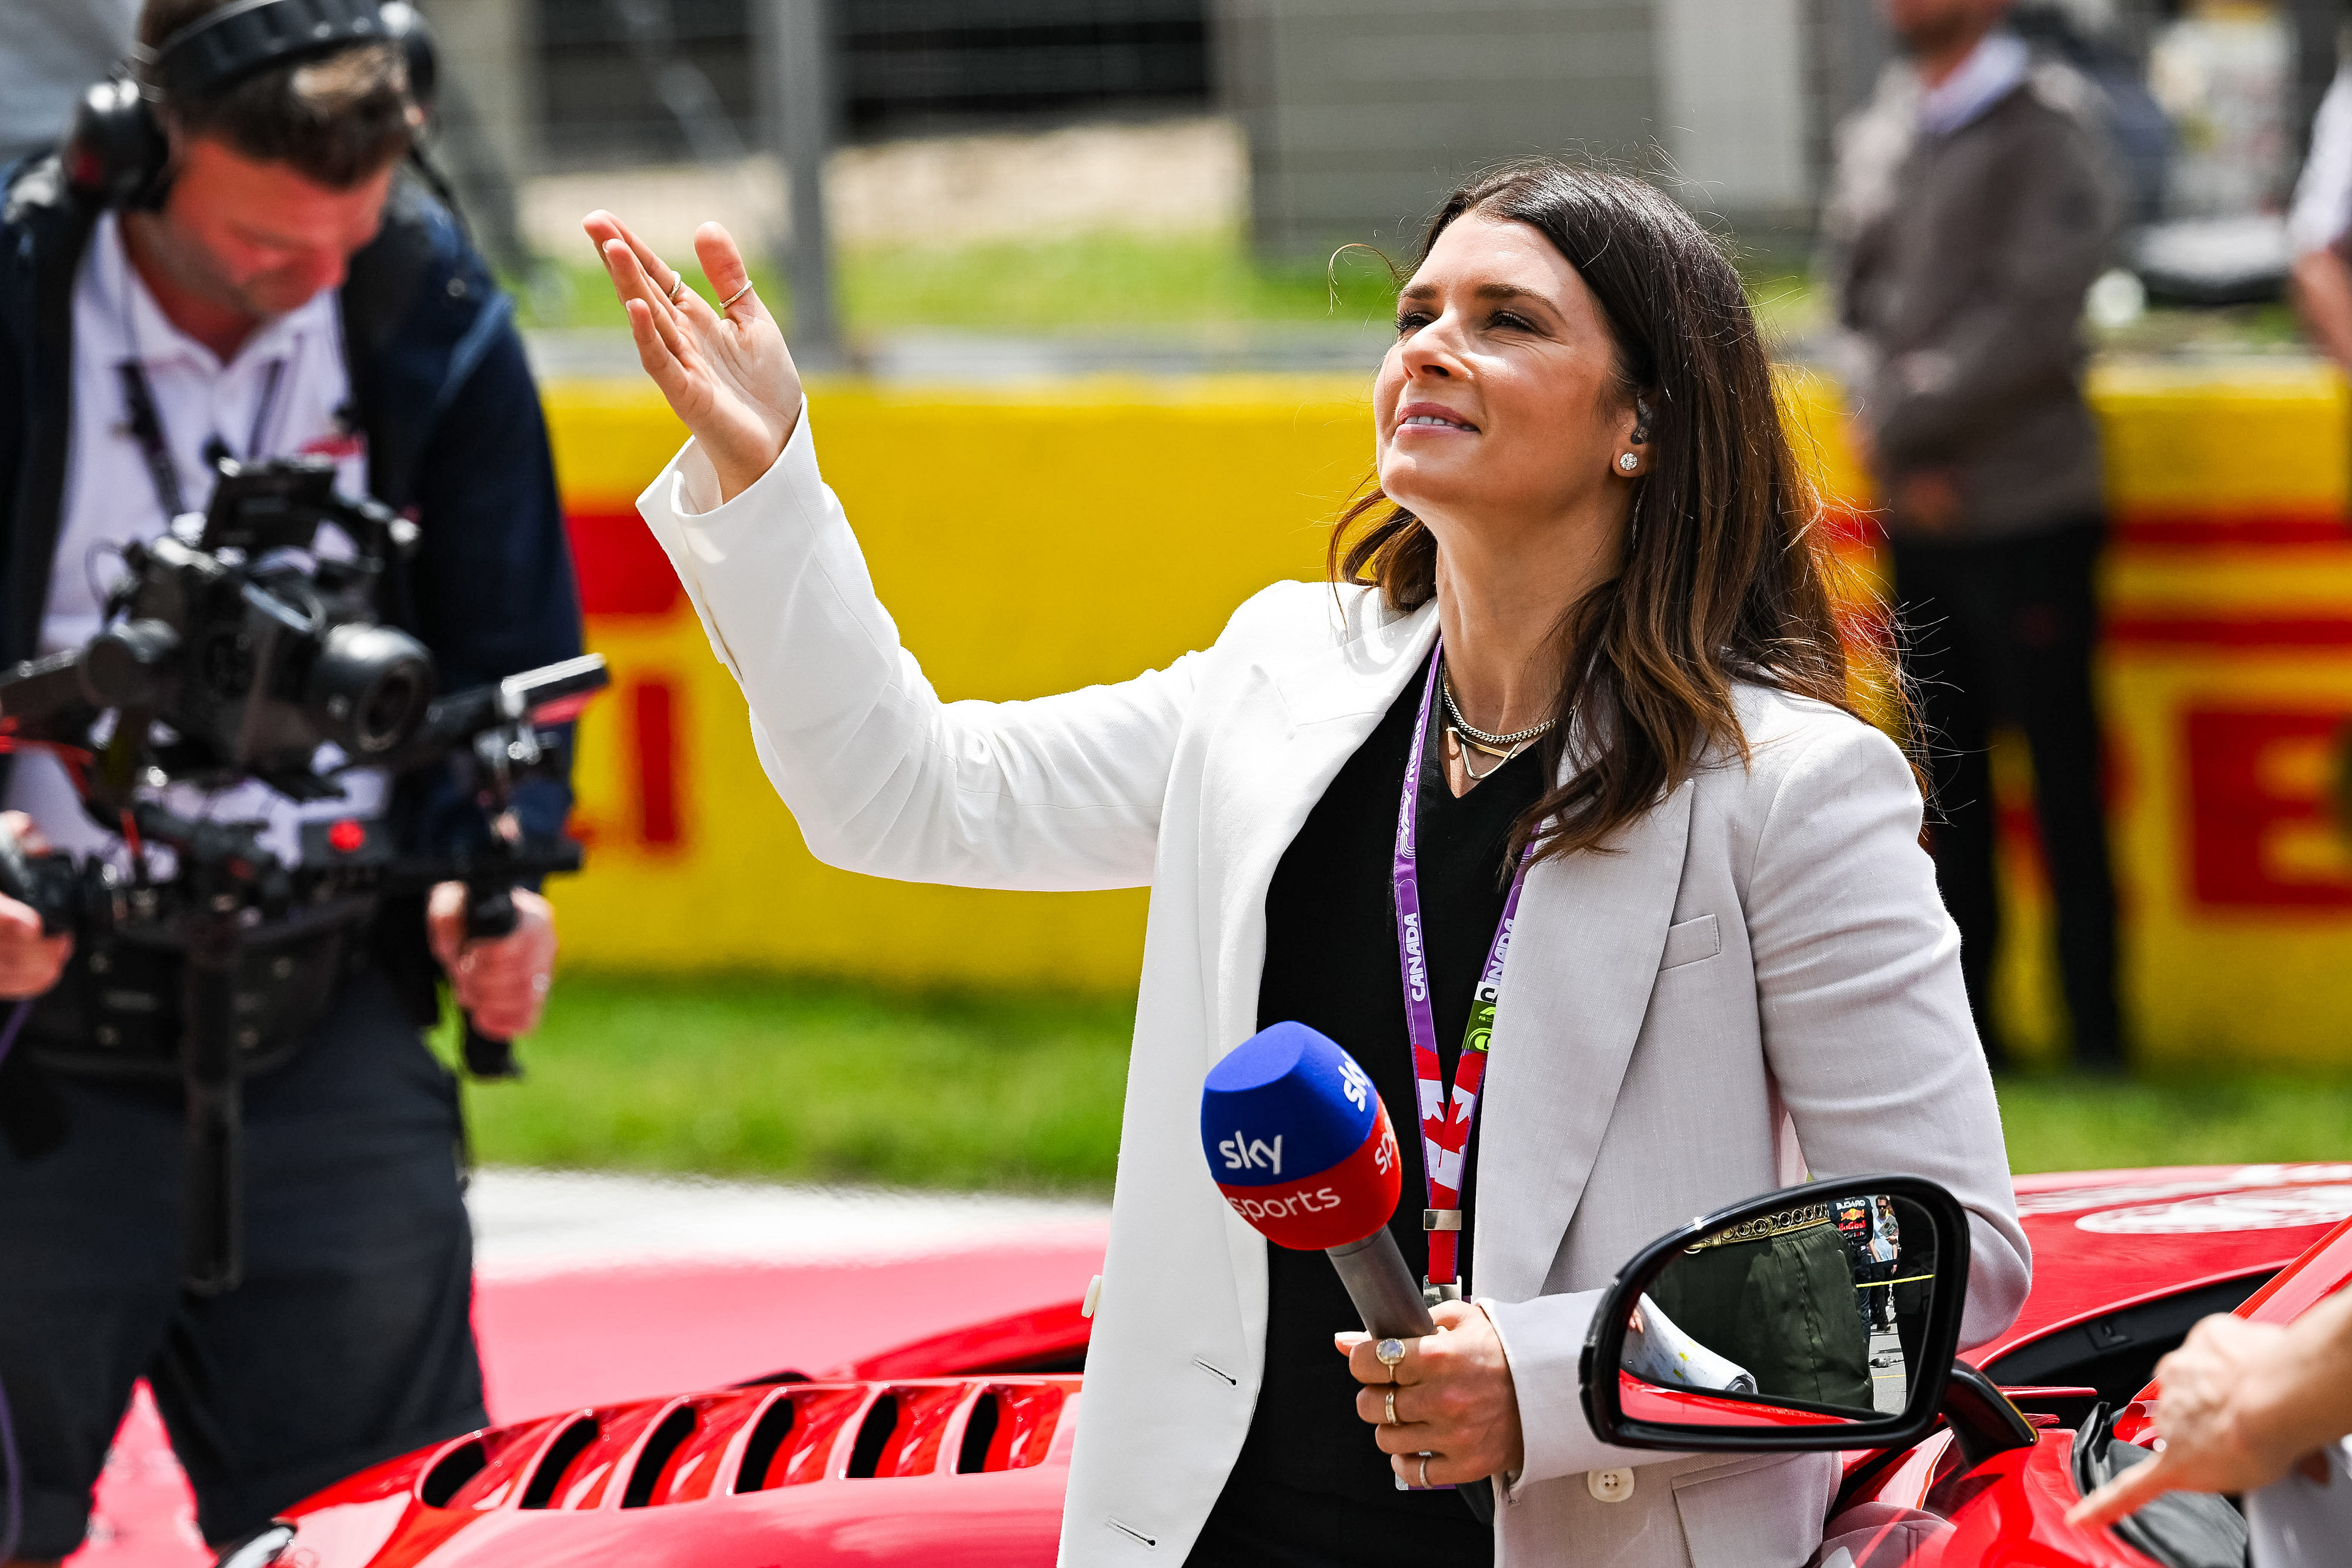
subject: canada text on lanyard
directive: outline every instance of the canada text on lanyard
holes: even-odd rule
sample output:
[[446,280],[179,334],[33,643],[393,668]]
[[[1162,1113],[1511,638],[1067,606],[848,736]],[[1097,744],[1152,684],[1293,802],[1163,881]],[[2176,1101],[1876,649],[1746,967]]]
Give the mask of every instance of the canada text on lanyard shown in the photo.
[[1503,968],[1533,846],[1520,854],[1470,1010],[1454,1083],[1448,1094],[1437,1046],[1416,865],[1416,838],[1423,771],[1443,653],[1442,640],[1431,658],[1405,771],[1392,865],[1392,884],[1405,1006],[1416,1081],[1428,1204],[1423,1219],[1428,1235],[1428,1268],[1424,1293],[1433,1301],[1461,1299],[1458,1258],[1462,1190],[1468,1143],[1486,1069]]

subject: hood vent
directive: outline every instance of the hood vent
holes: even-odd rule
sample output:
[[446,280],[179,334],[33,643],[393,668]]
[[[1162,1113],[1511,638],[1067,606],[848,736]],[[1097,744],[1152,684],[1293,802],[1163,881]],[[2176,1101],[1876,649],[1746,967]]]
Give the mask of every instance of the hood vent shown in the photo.
[[557,1490],[583,1451],[595,1443],[602,1431],[595,1417],[584,1415],[565,1427],[549,1445],[535,1468],[518,1506],[526,1510],[539,1510],[550,1507]]
[[449,1511],[636,1509],[688,1503],[786,1487],[898,1478],[971,1475],[1033,1468],[1045,1460],[1078,1382],[1064,1376],[754,1386],[574,1413],[473,1435],[446,1446],[421,1472],[415,1495],[426,1508]]

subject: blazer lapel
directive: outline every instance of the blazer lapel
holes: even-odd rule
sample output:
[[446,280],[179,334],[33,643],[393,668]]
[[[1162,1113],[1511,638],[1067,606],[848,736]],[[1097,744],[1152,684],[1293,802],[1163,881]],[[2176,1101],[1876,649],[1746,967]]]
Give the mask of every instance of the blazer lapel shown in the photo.
[[1687,779],[1621,836],[1613,851],[1540,862],[1529,873],[1506,963],[1481,1112],[1473,1283],[1478,1292],[1503,1301],[1522,1301],[1538,1294],[1585,1187],[1647,1009],[1679,887],[1688,833],[1693,787]]
[[[1223,727],[1235,747],[1216,769],[1224,784],[1217,792],[1218,835],[1231,849],[1222,859],[1222,884],[1202,903],[1204,936],[1214,955],[1214,1032],[1202,1070],[1254,1032],[1266,942],[1265,900],[1276,864],[1338,772],[1368,737],[1433,643],[1438,622],[1433,606],[1370,627],[1339,645],[1292,661],[1261,660],[1255,671],[1279,708],[1265,727],[1238,716]],[[1265,1243],[1237,1219],[1227,1228],[1230,1256],[1249,1356],[1262,1355],[1265,1310]]]
[[1217,804],[1232,850],[1216,907],[1203,911],[1213,923],[1217,954],[1218,1054],[1255,1033],[1256,1005],[1265,946],[1265,899],[1276,865],[1341,768],[1370,734],[1434,642],[1438,623],[1433,605],[1364,630],[1345,643],[1294,661],[1263,661],[1256,669],[1280,704],[1278,739],[1256,746],[1255,757],[1233,757],[1222,771],[1233,784]]

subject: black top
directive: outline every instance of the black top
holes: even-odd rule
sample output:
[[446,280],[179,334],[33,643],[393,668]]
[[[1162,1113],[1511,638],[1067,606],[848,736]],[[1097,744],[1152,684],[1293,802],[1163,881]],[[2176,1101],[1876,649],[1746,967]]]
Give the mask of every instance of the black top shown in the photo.
[[[1423,1568],[1489,1563],[1493,1538],[1454,1492],[1399,1492],[1389,1463],[1353,1406],[1357,1385],[1330,1336],[1362,1326],[1335,1270],[1322,1255],[1268,1246],[1268,1311],[1263,1380],[1248,1437],[1191,1562],[1197,1563],[1267,1563],[1303,1568]],[[1390,1228],[1416,1276],[1426,1265],[1424,1171],[1390,881],[1399,799],[1423,674],[1416,674],[1362,747],[1344,766],[1281,859],[1266,895],[1267,939],[1257,1026],[1298,1019],[1331,1037],[1361,1062],[1391,1113],[1403,1156],[1402,1196]],[[1474,994],[1506,901],[1509,827],[1541,794],[1540,761],[1531,749],[1456,800],[1444,783],[1437,745],[1428,747],[1416,850],[1438,1046],[1450,1085]],[[1459,1259],[1466,1295],[1473,1281],[1474,1191],[1466,1176]]]

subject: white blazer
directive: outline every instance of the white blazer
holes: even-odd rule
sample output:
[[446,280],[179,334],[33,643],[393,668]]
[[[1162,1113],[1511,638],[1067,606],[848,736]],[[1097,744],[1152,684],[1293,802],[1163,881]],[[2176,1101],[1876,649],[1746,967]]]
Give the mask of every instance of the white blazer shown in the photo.
[[[1922,800],[1898,749],[1873,728],[1822,704],[1743,688],[1738,706],[1753,758],[1713,760],[1626,831],[1614,852],[1539,862],[1528,877],[1504,976],[1483,1108],[1474,1283],[1506,1343],[1525,1427],[1525,1468],[1498,1490],[1498,1561],[1637,1568],[1796,1568],[1814,1548],[1837,1474],[1832,1457],[1661,1456],[1600,1446],[1580,1410],[1577,1360],[1599,1292],[1635,1249],[1693,1216],[1812,1174],[1908,1171],[1943,1182],[1970,1211],[1974,1243],[1965,1343],[1993,1337],[2021,1306],[2029,1272],[1991,1086],[1964,998],[1957,939],[1919,845]],[[816,857],[877,876],[1007,889],[1152,888],[1108,1249],[1062,1530],[1065,1564],[1179,1564],[1191,1548],[1244,1441],[1257,1390],[1267,1308],[1264,1242],[1230,1210],[1213,1185],[1197,1134],[1198,1097],[1210,1065],[1255,1031],[1269,883],[1277,861],[1343,763],[1367,737],[1433,643],[1434,611],[1392,615],[1370,591],[1280,582],[1243,604],[1213,646],[1129,681],[1022,703],[940,702],[879,602],[840,504],[819,476],[807,411],[772,471],[723,506],[709,462],[691,443],[638,501],[749,704],[757,751]],[[1634,1466],[1631,1498],[1600,1501],[1587,1472]]]

